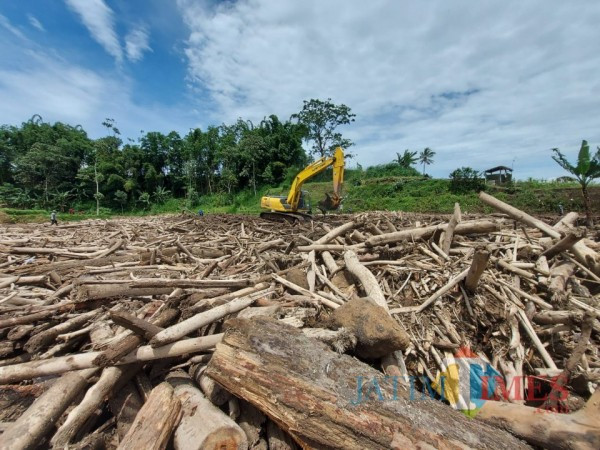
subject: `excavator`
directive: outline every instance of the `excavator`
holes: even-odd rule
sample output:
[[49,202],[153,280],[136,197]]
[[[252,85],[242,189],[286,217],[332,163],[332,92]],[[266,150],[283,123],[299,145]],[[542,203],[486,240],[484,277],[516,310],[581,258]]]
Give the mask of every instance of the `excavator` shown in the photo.
[[261,213],[260,217],[270,220],[294,222],[301,221],[310,218],[311,208],[307,193],[301,189],[305,181],[329,168],[327,167],[333,166],[333,191],[326,194],[326,198],[318,203],[318,208],[324,212],[328,210],[334,210],[338,209],[341,203],[341,192],[343,183],[344,171],[344,153],[341,147],[337,147],[334,152],[332,157],[323,157],[312,163],[303,169],[295,178],[287,196],[263,196],[261,199],[261,208],[268,210]]

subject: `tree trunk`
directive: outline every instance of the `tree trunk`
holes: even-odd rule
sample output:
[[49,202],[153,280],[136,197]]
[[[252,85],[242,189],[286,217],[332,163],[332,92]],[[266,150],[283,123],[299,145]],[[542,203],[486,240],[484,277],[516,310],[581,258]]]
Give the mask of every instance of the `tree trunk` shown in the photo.
[[475,422],[440,402],[427,398],[411,401],[409,390],[393,388],[389,378],[386,382],[382,373],[350,356],[338,354],[328,349],[326,345],[307,337],[300,331],[276,321],[258,317],[251,320],[231,319],[223,343],[219,344],[208,366],[207,373],[232,393],[248,401],[265,413],[304,448],[384,449],[393,448],[496,448],[501,441],[507,448],[527,448],[522,443],[504,431]]
[[586,225],[591,228],[593,227],[593,221],[590,202],[589,195],[586,185],[582,185],[582,193],[584,202],[584,206],[586,214]]

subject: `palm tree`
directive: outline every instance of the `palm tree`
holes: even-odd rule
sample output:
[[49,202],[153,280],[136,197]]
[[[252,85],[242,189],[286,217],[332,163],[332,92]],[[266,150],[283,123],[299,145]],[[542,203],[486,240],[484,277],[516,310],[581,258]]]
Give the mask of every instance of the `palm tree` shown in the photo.
[[419,162],[423,164],[423,175],[425,175],[425,165],[429,165],[433,163],[433,157],[435,156],[436,152],[427,147],[419,154]]
[[398,152],[397,154],[396,163],[400,165],[402,167],[408,168],[412,165],[418,161],[417,154],[417,152],[412,152],[407,149],[407,151],[406,149],[402,155],[401,156]]
[[590,182],[596,178],[600,178],[600,148],[599,146],[596,153],[592,158],[590,154],[589,146],[586,140],[583,140],[581,146],[578,156],[577,166],[573,166],[557,148],[551,150],[556,153],[552,157],[560,166],[575,176],[580,185],[584,201],[584,206],[586,213],[586,220],[589,227],[593,226],[589,195],[587,189]]

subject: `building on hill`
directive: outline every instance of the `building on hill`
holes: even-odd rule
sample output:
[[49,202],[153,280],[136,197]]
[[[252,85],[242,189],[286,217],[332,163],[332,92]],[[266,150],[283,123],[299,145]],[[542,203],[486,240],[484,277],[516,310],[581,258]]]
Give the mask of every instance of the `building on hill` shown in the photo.
[[503,166],[498,166],[484,171],[486,183],[499,185],[511,182],[513,169],[509,167]]

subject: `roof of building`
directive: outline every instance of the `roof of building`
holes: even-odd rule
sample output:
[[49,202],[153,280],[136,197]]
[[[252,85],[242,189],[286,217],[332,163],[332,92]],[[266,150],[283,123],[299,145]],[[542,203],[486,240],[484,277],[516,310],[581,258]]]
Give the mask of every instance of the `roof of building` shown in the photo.
[[513,170],[512,168],[504,166],[498,166],[493,168],[492,168],[485,171],[486,175],[487,173],[491,173],[503,170],[512,172]]

